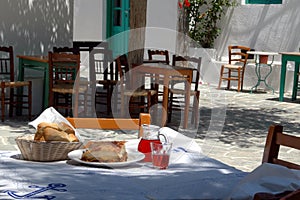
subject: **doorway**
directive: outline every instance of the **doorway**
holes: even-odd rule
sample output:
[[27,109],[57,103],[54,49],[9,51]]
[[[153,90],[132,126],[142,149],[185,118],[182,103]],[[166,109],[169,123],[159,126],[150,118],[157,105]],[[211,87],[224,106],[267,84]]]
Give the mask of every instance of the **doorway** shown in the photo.
[[111,38],[110,43],[110,48],[112,49],[114,57],[128,52],[128,45],[129,35],[128,31],[130,28],[130,23],[129,25],[130,17],[130,0],[107,0],[107,38]]

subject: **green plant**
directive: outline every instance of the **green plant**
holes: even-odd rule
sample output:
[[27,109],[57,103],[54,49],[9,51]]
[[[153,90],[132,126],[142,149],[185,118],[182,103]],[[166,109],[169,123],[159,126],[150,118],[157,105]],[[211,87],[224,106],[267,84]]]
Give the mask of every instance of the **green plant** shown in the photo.
[[186,12],[185,17],[187,18],[187,22],[185,26],[189,26],[184,30],[188,30],[188,35],[194,40],[199,43],[202,47],[207,48],[213,48],[215,39],[220,35],[221,30],[218,25],[218,23],[224,15],[227,8],[236,6],[236,0],[189,0],[189,5],[182,7],[183,12]]

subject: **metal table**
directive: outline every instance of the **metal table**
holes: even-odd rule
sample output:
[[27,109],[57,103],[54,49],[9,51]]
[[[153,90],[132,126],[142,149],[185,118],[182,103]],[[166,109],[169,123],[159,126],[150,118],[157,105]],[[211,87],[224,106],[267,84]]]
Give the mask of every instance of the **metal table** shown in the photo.
[[[255,70],[257,77],[257,82],[251,89],[251,94],[253,90],[253,89],[257,90],[257,88],[260,84],[262,81],[266,86],[266,87],[272,90],[274,94],[274,88],[267,84],[266,80],[268,78],[272,71],[272,65],[274,61],[274,56],[279,54],[275,52],[251,51],[249,51],[246,53],[250,54],[255,55]],[[261,72],[261,68],[264,67],[264,66],[269,68],[269,70],[265,76],[263,77],[262,78]],[[271,62],[268,62],[268,58],[271,57]],[[266,58],[266,59],[264,62],[263,59]]]
[[294,76],[294,80],[292,96],[292,100],[294,100],[296,99],[297,89],[296,87],[298,79],[296,78],[298,77],[297,73],[299,72],[300,56],[300,52],[280,52],[279,54],[283,55],[282,56],[282,62],[280,80],[280,84],[279,97],[279,101],[283,101],[284,99],[285,82],[286,78],[286,65],[288,61],[292,61],[295,62]]
[[23,81],[24,79],[24,70],[26,69],[30,69],[34,70],[41,71],[44,73],[44,81],[43,100],[43,109],[47,108],[48,107],[49,95],[49,70],[48,57],[46,56],[33,56],[19,55],[17,56],[19,59],[19,69],[18,67],[19,72],[18,77],[18,81]]

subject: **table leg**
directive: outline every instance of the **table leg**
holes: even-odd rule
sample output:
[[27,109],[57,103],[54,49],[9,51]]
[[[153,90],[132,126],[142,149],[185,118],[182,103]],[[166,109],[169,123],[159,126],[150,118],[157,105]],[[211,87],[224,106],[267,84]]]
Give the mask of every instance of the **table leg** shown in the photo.
[[44,99],[44,103],[43,108],[46,109],[49,105],[49,94],[50,90],[49,85],[50,81],[49,78],[50,80],[49,73],[49,67],[48,63],[43,67],[45,67],[44,76],[45,77],[44,82],[44,93],[43,95]]
[[285,82],[286,78],[286,69],[287,59],[285,55],[282,55],[282,64],[281,68],[280,83],[279,97],[279,101],[283,101],[284,99]]
[[297,93],[298,83],[298,78],[299,66],[299,62],[295,62],[294,75],[293,87],[292,96],[292,100],[296,100]]
[[169,76],[166,75],[164,78],[163,85],[164,89],[163,87],[163,93],[162,108],[163,106],[162,112],[162,116],[161,127],[164,127],[166,125],[167,119],[168,105],[168,101],[169,87],[168,89],[169,83]]
[[[20,81],[24,81],[24,76],[23,59],[19,59],[18,74],[18,79],[16,80]],[[18,95],[18,98],[21,98],[21,96],[23,93],[23,87],[18,87],[17,91]],[[16,111],[16,115],[20,116],[21,114],[22,116],[22,110],[20,106],[21,105],[18,105]],[[18,103],[19,102],[22,100],[18,99]]]
[[272,71],[272,64],[268,64],[270,65],[266,65],[269,67],[269,71],[267,75],[265,76],[264,80],[263,80],[267,88],[271,89],[274,95],[274,88],[267,84],[269,83],[265,82],[267,81],[267,79],[271,73]]
[[[190,100],[191,82],[191,78],[190,75],[187,79],[188,81],[185,88],[187,92],[186,94],[185,101],[184,119],[184,121],[183,128],[186,129],[187,129],[188,125],[188,116],[189,112]],[[196,121],[195,123],[197,123]]]

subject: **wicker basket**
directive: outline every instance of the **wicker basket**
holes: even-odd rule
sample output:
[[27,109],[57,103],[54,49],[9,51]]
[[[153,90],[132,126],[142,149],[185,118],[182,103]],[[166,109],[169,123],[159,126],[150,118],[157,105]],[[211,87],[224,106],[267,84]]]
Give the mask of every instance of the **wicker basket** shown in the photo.
[[64,160],[68,159],[68,153],[71,151],[78,149],[82,146],[82,142],[63,142],[57,141],[45,142],[33,141],[34,135],[32,134],[29,135],[26,135],[18,137],[15,140],[20,150],[24,160],[37,161],[45,161],[43,162],[51,161],[55,161]]

